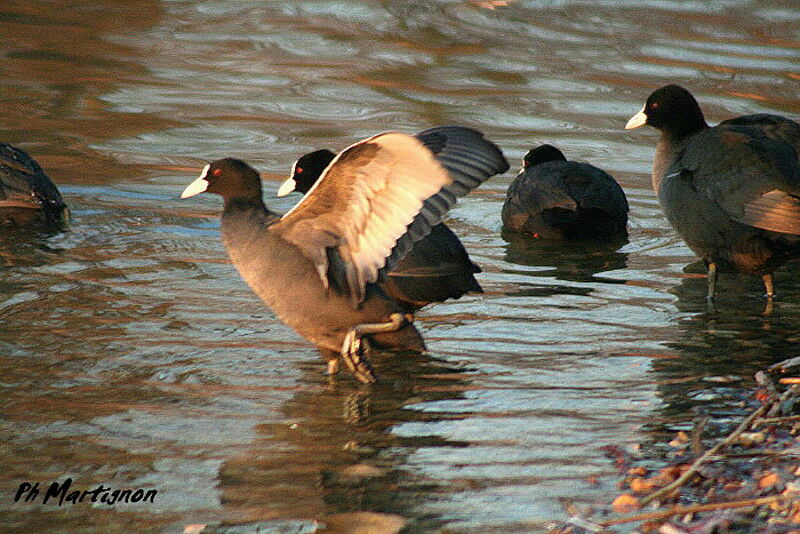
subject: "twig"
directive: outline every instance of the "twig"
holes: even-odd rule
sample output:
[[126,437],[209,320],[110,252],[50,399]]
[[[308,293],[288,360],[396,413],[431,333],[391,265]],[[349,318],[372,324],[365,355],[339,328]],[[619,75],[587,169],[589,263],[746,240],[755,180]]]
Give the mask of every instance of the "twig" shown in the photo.
[[577,516],[575,516],[566,521],[565,525],[573,525],[590,532],[599,533],[605,530],[603,526],[589,521]]
[[773,403],[763,405],[752,413],[730,434],[707,451],[700,457],[693,462],[691,466],[674,481],[646,496],[640,500],[640,506],[644,506],[655,500],[663,495],[667,494],[684,484],[692,475],[698,471],[701,465],[707,461],[721,449],[736,440],[740,434],[746,430],[762,415],[770,410],[774,404],[780,405],[787,399],[797,391],[797,386],[791,386],[779,399]]
[[771,407],[767,414],[767,416],[771,418],[777,416],[781,409],[784,402],[797,394],[799,385],[795,384],[790,386],[779,399],[773,402]]
[[767,418],[762,418],[754,424],[760,425],[773,424],[778,424],[786,422],[796,421],[800,421],[800,415],[796,415],[794,416],[775,417]]
[[710,418],[707,414],[695,424],[692,430],[691,437],[691,450],[694,455],[700,455],[703,453],[702,434]]
[[724,453],[718,454],[709,459],[709,461],[715,461],[733,458],[783,457],[800,456],[800,448],[796,447],[782,450],[773,450],[769,449],[749,452],[729,453]]
[[800,365],[800,357],[794,357],[782,361],[772,365],[767,369],[770,371],[784,371],[787,369]]
[[711,457],[715,455],[722,448],[735,439],[750,426],[753,421],[768,410],[769,405],[762,405],[741,423],[734,432],[708,450],[703,455],[693,462],[691,466],[674,481],[646,496],[640,500],[640,506],[644,506],[663,495],[672,491],[687,481],[700,467],[704,463]]
[[603,527],[608,527],[626,523],[650,520],[665,519],[677,515],[682,515],[710,511],[741,508],[750,508],[779,502],[785,500],[798,500],[800,495],[778,495],[767,497],[737,501],[733,501],[687,506],[675,506],[667,510],[644,513],[617,519],[606,521],[599,524]]

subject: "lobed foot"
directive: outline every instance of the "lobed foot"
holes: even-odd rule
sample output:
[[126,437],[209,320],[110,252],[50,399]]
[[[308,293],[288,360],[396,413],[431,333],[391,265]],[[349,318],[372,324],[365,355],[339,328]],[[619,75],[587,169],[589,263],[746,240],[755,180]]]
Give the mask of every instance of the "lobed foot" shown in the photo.
[[344,339],[341,351],[341,356],[348,368],[361,382],[372,383],[377,381],[376,377],[364,355],[368,348],[364,335],[393,332],[397,331],[413,320],[413,316],[406,314],[395,313],[390,316],[390,321],[383,323],[364,323],[355,326],[348,331]]
[[342,359],[348,368],[355,376],[360,381],[364,383],[373,383],[377,381],[373,371],[364,356],[368,347],[366,341],[362,339],[358,329],[360,325],[349,330],[345,337],[341,352]]

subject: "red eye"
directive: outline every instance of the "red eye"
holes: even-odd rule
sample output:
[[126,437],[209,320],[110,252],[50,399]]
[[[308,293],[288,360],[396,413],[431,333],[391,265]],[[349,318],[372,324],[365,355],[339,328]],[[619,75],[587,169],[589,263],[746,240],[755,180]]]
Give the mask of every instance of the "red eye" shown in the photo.
[[212,171],[212,175],[214,176],[218,176],[222,173],[222,169],[217,168]]
[[295,170],[296,173],[302,173],[303,171],[302,167],[296,167]]

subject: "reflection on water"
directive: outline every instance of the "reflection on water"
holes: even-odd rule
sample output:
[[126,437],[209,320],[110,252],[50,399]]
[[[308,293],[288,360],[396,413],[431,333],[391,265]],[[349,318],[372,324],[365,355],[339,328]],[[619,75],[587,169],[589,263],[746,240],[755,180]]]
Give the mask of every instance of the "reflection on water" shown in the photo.
[[[438,481],[425,479],[407,468],[408,456],[426,447],[449,450],[467,447],[468,443],[434,436],[409,440],[390,429],[400,423],[429,423],[461,421],[470,414],[453,412],[427,414],[412,407],[416,403],[450,401],[463,397],[460,392],[470,388],[463,371],[419,355],[408,354],[382,363],[382,383],[374,389],[351,383],[320,384],[317,368],[307,371],[308,388],[298,391],[281,409],[284,420],[276,424],[258,425],[258,436],[247,449],[227,460],[220,469],[221,491],[230,515],[238,521],[264,521],[274,517],[313,517],[325,523],[347,521],[351,525],[405,523],[427,494],[445,490]],[[416,528],[427,528],[444,523],[433,516],[418,524]]]
[[[206,524],[211,532],[348,532],[367,524],[379,532],[527,532],[564,516],[563,502],[609,501],[616,493],[614,468],[601,446],[639,444],[689,426],[698,413],[710,413],[718,423],[741,411],[755,369],[797,353],[800,310],[800,266],[788,265],[775,274],[781,300],[767,317],[758,279],[722,277],[717,311],[705,308],[705,280],[692,255],[666,224],[648,184],[655,133],[626,133],[621,127],[654,87],[676,81],[692,88],[712,121],[751,111],[799,115],[800,14],[786,1],[529,2],[358,2],[347,0],[296,2],[167,0],[9,1],[0,6],[3,107],[2,141],[20,145],[38,160],[60,188],[74,215],[70,231],[29,237],[6,233],[0,242],[0,355],[3,369],[0,432],[0,523],[7,532],[182,531],[188,524]],[[487,293],[429,307],[417,317],[430,349],[430,355],[374,355],[383,383],[369,389],[344,376],[329,382],[316,351],[273,317],[238,278],[221,247],[215,198],[178,202],[176,195],[206,160],[228,155],[251,160],[271,181],[284,175],[298,155],[323,146],[337,149],[391,127],[411,133],[442,122],[478,127],[502,147],[514,166],[532,146],[547,142],[610,171],[626,189],[631,206],[628,241],[607,244],[528,242],[501,236],[499,214],[511,174],[493,179],[456,206],[448,222],[484,271],[478,277]],[[146,487],[160,490],[154,504],[61,506],[10,502],[19,483],[69,478],[79,487]],[[287,211],[295,199],[269,199],[270,207]],[[266,183],[270,197],[278,182]]]
[[[628,254],[619,251],[627,242],[626,238],[604,241],[576,240],[578,241],[539,240],[504,232],[503,237],[508,240],[505,259],[507,263],[538,267],[551,268],[537,272],[538,276],[550,275],[557,280],[589,283],[587,282],[615,283],[613,278],[596,276],[600,273],[607,273],[625,268]],[[623,283],[625,280],[617,280],[616,283]]]
[[[797,318],[800,311],[800,285],[796,283],[800,276],[800,265],[790,264],[780,271],[782,286],[778,304],[770,313],[764,313],[765,299],[757,278],[729,276],[722,281],[714,310],[709,311],[701,300],[707,289],[705,278],[689,277],[670,290],[678,296],[677,308],[691,313],[678,322],[682,334],[667,344],[677,351],[681,357],[654,362],[654,370],[666,377],[682,377],[681,384],[664,384],[661,394],[665,402],[664,413],[669,415],[663,423],[678,422],[691,408],[718,411],[731,408],[719,402],[721,395],[714,393],[731,388],[726,382],[750,379],[756,372],[778,361],[797,355],[800,338],[797,334]],[[731,392],[731,404],[741,403],[741,394]],[[688,271],[699,270],[703,267],[699,264],[689,266]]]

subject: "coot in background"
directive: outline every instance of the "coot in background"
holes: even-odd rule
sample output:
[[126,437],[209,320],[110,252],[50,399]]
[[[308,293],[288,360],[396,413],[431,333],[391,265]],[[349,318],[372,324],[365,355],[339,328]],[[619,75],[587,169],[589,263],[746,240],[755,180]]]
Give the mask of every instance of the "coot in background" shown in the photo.
[[363,355],[362,335],[377,346],[421,350],[425,346],[404,307],[376,284],[421,239],[427,235],[457,199],[496,173],[503,172],[509,167],[500,150],[475,130],[456,127],[437,127],[413,136],[397,133],[381,134],[357,143],[339,153],[313,189],[282,218],[264,207],[259,174],[244,162],[228,158],[209,163],[197,179],[182,192],[183,199],[206,191],[223,196],[222,233],[227,252],[244,279],[282,321],[319,347],[332,373],[337,369],[339,354],[358,379],[366,383],[376,379]]
[[708,125],[697,102],[690,92],[678,85],[669,85],[652,92],[640,112],[634,115],[626,125],[627,130],[647,124],[661,131],[654,160],[652,176],[653,185],[668,220],[687,244],[708,266],[708,300],[714,300],[717,271],[733,271],[762,276],[768,298],[774,297],[773,271],[786,261],[800,256],[800,165],[798,161],[800,125],[784,117],[766,114],[749,115],[725,121],[714,127]]
[[56,227],[67,221],[68,210],[57,188],[34,159],[22,150],[11,145],[0,143],[0,225],[24,226],[33,225]]
[[[432,226],[430,233],[415,243],[408,252],[386,276],[381,283],[381,287],[391,296],[403,305],[406,311],[414,311],[432,302],[441,302],[448,299],[456,299],[469,292],[483,293],[482,289],[473,275],[482,270],[471,261],[463,245],[455,234],[443,222]],[[277,196],[284,196],[294,192],[306,194],[314,185],[337,154],[325,148],[301,156],[293,165],[290,176],[278,189]]]
[[561,151],[547,143],[528,152],[524,158],[521,171],[509,187],[501,213],[504,229],[513,232],[525,233],[535,238],[552,239],[564,239],[598,237],[610,238],[625,236],[629,206],[626,197],[621,187],[609,174],[587,163],[568,161]]
[[289,177],[282,183],[277,192],[277,197],[282,197],[294,192],[298,192],[303,194],[307,193],[320,177],[327,166],[332,162],[336,155],[335,153],[327,149],[321,149],[303,155],[294,162]]

